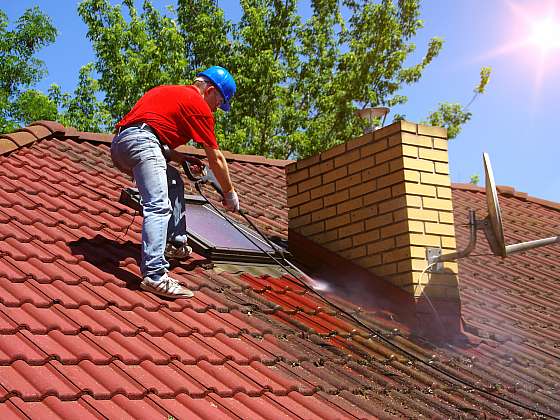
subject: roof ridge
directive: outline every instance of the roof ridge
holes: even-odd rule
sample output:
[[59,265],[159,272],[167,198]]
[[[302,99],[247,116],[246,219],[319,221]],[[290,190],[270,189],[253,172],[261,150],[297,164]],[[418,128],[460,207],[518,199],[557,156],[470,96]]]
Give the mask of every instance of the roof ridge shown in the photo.
[[[96,143],[101,143],[110,144],[115,134],[107,133],[97,133],[80,131],[73,127],[66,127],[60,123],[53,121],[42,120],[31,123],[28,127],[23,127],[15,132],[0,135],[0,155],[6,154],[33,143],[38,140],[51,136],[61,139],[68,138]],[[256,155],[238,154],[223,150],[223,154],[227,160],[272,166],[283,167],[293,162],[292,160],[272,159]],[[199,156],[205,156],[204,150],[189,145],[179,146],[178,151]]]
[[[496,189],[499,194],[506,197],[512,197],[522,201],[536,204],[555,210],[560,210],[560,203],[531,196],[527,192],[516,191],[513,186],[497,185]],[[485,193],[485,188],[476,185],[463,183],[452,183],[452,189]]]

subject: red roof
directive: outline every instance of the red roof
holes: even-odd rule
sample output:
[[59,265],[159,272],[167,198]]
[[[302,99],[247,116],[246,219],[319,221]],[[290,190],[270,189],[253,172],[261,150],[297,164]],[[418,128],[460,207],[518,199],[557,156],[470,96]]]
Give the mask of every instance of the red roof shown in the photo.
[[[138,290],[138,263],[141,222],[131,209],[118,203],[120,189],[133,184],[112,166],[109,155],[110,135],[83,133],[51,122],[39,122],[21,131],[0,137],[0,372],[0,417],[153,417],[166,415],[178,418],[268,418],[291,417],[313,418],[474,417],[531,417],[535,413],[495,397],[502,397],[551,415],[560,416],[560,328],[558,324],[560,293],[559,248],[551,245],[503,260],[485,255],[460,262],[463,331],[445,342],[419,337],[396,306],[374,302],[358,314],[379,334],[374,334],[297,284],[277,268],[237,264],[213,264],[200,256],[174,269],[172,274],[197,292],[191,300],[168,301]],[[268,234],[287,239],[284,161],[228,154],[233,178],[244,206]],[[507,243],[553,235],[560,223],[559,206],[502,189],[501,200]],[[477,187],[454,186],[455,216],[459,245],[466,245],[467,229],[460,224],[470,206],[484,215],[484,192]],[[332,295],[328,297],[356,313],[360,308]],[[476,388],[459,385],[448,374],[472,384]],[[481,240],[476,252],[487,253]]]

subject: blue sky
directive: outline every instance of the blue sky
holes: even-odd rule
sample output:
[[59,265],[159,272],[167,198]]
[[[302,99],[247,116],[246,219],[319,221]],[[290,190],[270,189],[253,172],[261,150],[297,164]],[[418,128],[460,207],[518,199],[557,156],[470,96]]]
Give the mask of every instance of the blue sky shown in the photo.
[[[470,109],[474,116],[458,137],[449,143],[452,182],[468,182],[472,174],[482,175],[482,152],[490,153],[497,185],[512,186],[533,196],[560,202],[560,173],[557,168],[560,151],[559,131],[560,65],[560,0],[423,0],[422,15],[425,25],[415,40],[418,55],[424,53],[429,39],[434,36],[441,36],[445,41],[443,50],[426,71],[420,82],[404,89],[401,93],[409,97],[408,103],[392,111],[405,115],[409,121],[420,122],[443,101],[467,103],[471,98],[482,66],[492,66],[492,77],[485,94],[477,98]],[[37,88],[45,91],[51,83],[58,83],[66,91],[72,91],[76,83],[79,67],[95,59],[90,44],[86,37],[86,27],[76,13],[77,0],[3,0],[1,7],[12,21],[21,15],[26,8],[37,5],[50,16],[60,33],[54,45],[44,48],[38,56],[46,62],[49,75]],[[229,18],[236,19],[240,14],[238,2],[230,0],[220,2]],[[172,0],[154,0],[154,4],[159,7],[176,3]]]

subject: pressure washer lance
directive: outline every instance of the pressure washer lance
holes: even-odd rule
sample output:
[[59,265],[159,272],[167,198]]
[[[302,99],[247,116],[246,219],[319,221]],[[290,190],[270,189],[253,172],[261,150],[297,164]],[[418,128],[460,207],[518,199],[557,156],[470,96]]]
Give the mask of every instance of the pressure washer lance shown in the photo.
[[[296,270],[305,281],[305,287],[309,284],[316,285],[317,282],[288,260],[285,254],[285,250],[270,241],[254,223],[249,218],[246,212],[241,208],[237,211],[244,219],[265,241],[271,248],[279,253],[281,257],[282,262],[273,254],[264,249],[257,243],[244,231],[225,214],[215,207],[213,203],[209,201],[202,191],[201,186],[205,184],[210,184],[220,196],[224,199],[224,194],[221,187],[211,169],[206,166],[200,159],[189,157],[190,158],[182,163],[183,168],[188,179],[193,182],[197,191],[206,202],[231,225],[247,239],[258,249],[265,254],[295,278],[298,278],[285,265],[289,265],[292,269]],[[192,165],[196,166],[201,170],[193,171]],[[195,175],[195,171],[201,174],[199,176]]]

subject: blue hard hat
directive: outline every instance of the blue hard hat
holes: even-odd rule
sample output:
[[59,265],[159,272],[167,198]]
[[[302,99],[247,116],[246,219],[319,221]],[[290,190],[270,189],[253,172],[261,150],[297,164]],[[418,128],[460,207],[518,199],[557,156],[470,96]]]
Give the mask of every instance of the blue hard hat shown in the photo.
[[224,99],[224,101],[220,107],[224,111],[230,111],[230,102],[236,91],[236,84],[232,76],[225,68],[218,66],[213,66],[197,74],[197,77],[202,76],[208,79],[218,88]]

